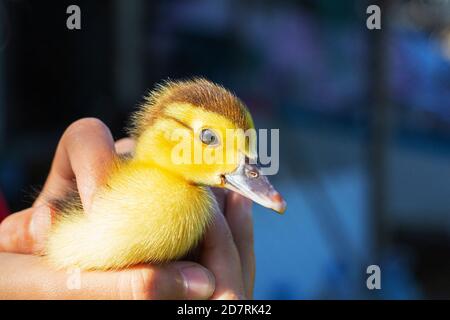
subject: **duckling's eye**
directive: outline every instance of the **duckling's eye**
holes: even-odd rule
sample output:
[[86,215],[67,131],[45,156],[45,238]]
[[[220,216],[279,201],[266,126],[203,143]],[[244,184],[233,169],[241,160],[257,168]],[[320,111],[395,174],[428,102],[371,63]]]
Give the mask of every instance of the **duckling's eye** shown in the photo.
[[200,139],[204,144],[209,145],[217,145],[218,143],[218,138],[216,134],[210,129],[203,129],[200,134]]

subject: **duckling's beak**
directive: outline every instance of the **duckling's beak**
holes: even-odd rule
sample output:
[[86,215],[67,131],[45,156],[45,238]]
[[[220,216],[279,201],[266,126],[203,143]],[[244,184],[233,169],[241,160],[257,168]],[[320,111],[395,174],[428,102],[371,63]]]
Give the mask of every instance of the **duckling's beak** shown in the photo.
[[267,178],[267,177],[262,174],[260,169],[257,165],[249,164],[245,159],[235,171],[223,176],[223,186],[244,196],[265,207],[272,209],[281,214],[286,210],[286,203],[280,194],[276,191]]

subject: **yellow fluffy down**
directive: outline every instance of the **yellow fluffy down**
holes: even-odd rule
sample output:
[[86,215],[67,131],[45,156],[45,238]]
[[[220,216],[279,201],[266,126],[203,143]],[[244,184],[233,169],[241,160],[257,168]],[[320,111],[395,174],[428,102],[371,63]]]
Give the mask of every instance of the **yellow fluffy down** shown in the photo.
[[216,209],[217,204],[209,188],[190,184],[186,181],[157,168],[149,168],[131,161],[112,174],[107,185],[97,193],[89,213],[85,213],[80,209],[74,208],[57,217],[49,236],[45,254],[52,264],[59,268],[76,267],[86,270],[94,269],[98,270],[117,269],[140,263],[149,262],[158,263],[180,258],[196,245],[201,238]]

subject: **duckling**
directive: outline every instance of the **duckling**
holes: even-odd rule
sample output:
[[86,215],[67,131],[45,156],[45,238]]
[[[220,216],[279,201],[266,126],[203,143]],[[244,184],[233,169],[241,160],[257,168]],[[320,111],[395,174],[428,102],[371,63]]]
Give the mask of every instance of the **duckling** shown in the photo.
[[[256,159],[256,142],[250,142],[241,133],[254,127],[252,117],[243,102],[223,87],[201,78],[191,80],[167,82],[159,86],[146,97],[145,101],[133,116],[130,132],[136,141],[136,149],[130,157],[117,159],[111,173],[104,184],[96,193],[88,213],[84,212],[79,196],[74,197],[59,208],[49,235],[44,253],[52,264],[59,268],[77,267],[84,270],[98,270],[119,269],[141,263],[162,263],[182,258],[199,242],[217,210],[217,204],[210,187],[228,188],[281,213],[285,208],[285,202],[256,165],[250,163],[249,159]],[[230,129],[237,133],[239,143],[230,143],[231,139],[227,133]],[[208,161],[198,161],[197,155],[212,155]]]

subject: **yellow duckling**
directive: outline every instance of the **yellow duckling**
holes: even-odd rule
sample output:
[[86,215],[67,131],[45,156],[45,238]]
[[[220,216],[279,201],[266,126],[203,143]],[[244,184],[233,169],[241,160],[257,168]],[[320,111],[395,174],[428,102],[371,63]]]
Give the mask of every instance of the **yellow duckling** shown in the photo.
[[[240,193],[263,205],[280,212],[284,211],[286,204],[255,165],[250,165],[248,159],[256,159],[256,142],[243,137],[243,131],[254,128],[252,117],[242,102],[230,92],[220,86],[203,79],[189,81],[169,82],[159,87],[149,95],[142,107],[133,117],[132,134],[136,140],[136,151],[127,159],[117,159],[115,167],[103,187],[96,193],[89,213],[85,214],[79,200],[68,200],[58,213],[48,239],[45,254],[54,265],[61,268],[78,267],[85,270],[96,269],[117,269],[144,262],[159,263],[181,258],[198,243],[211,220],[217,204],[209,186],[224,187]],[[227,132],[231,129],[239,133],[230,138]],[[229,143],[237,137],[238,143]]]

